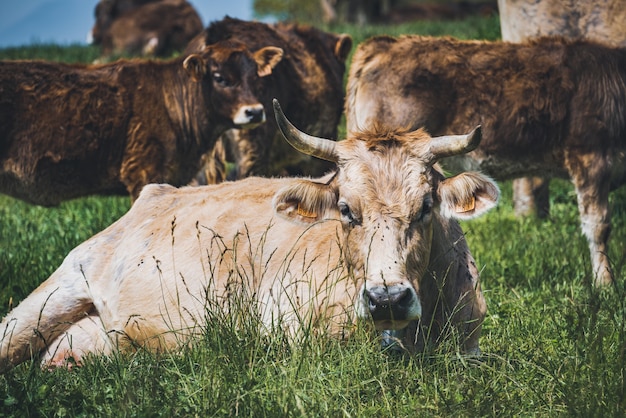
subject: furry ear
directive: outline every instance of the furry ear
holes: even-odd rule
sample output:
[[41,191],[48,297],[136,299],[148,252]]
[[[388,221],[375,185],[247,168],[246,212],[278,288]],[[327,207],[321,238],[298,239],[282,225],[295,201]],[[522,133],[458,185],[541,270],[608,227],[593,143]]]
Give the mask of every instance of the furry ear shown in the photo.
[[195,82],[199,82],[203,77],[206,72],[206,64],[200,55],[196,54],[189,55],[184,61],[183,66],[184,68]]
[[338,60],[342,63],[346,61],[350,52],[352,48],[353,42],[351,36],[347,34],[341,34],[335,45],[334,53]]
[[498,186],[492,179],[479,173],[471,172],[465,172],[453,177],[442,180],[439,184],[437,191],[440,202],[440,212],[442,216],[450,218],[462,219],[462,220],[475,218],[485,213],[497,205],[499,199],[500,193]]
[[264,77],[271,74],[274,67],[282,60],[283,54],[283,49],[276,47],[269,46],[256,51],[253,55],[256,62],[258,66],[258,70],[257,70],[259,77]]
[[308,224],[330,218],[335,211],[335,217],[338,217],[337,204],[337,194],[335,189],[331,185],[303,179],[278,191],[274,198],[273,205],[276,213],[283,217],[293,221]]

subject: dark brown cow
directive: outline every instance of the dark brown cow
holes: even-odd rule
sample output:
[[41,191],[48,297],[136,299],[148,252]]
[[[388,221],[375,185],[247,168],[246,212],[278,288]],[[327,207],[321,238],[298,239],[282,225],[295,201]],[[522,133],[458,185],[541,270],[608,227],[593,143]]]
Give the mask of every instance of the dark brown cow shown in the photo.
[[202,20],[192,5],[184,0],[163,0],[139,5],[116,16],[105,30],[93,28],[93,33],[97,33],[102,47],[102,59],[117,55],[167,56],[177,51],[181,51],[203,28]]
[[0,61],[0,192],[40,205],[55,205],[64,200],[95,193],[129,193],[134,200],[146,183],[165,182],[175,185],[187,184],[199,170],[202,154],[211,149],[220,135],[229,128],[254,126],[265,118],[263,107],[257,98],[258,79],[269,73],[282,56],[282,50],[271,45],[252,54],[242,43],[227,41],[209,46],[201,53],[164,62],[146,61],[122,61],[106,65],[87,66],[31,61]]
[[[258,22],[249,22],[227,17],[220,21],[214,22],[187,47],[186,52],[196,51],[207,45],[227,39],[235,39],[247,45],[253,52],[268,44],[278,46],[286,52],[272,74],[262,80],[260,99],[267,113],[272,111],[272,98],[277,98],[282,103],[286,113],[296,124],[312,134],[329,138],[337,138],[337,129],[343,110],[345,60],[351,49],[352,41],[348,35],[335,35],[306,25],[284,24],[270,25]],[[245,131],[237,130],[228,132],[223,139],[224,144],[236,163],[236,177],[241,178],[250,175],[320,175],[331,168],[331,164],[298,153],[286,144],[277,133],[276,121],[270,120],[257,128]],[[207,172],[208,182],[219,181],[222,176]]]
[[94,12],[95,18],[95,22],[89,34],[90,42],[96,45],[100,45],[102,42],[103,36],[110,26],[113,21],[120,16],[142,5],[149,3],[157,2],[162,0],[100,0],[97,4]]
[[[588,41],[570,41],[560,38],[541,38],[521,44],[500,42],[460,41],[454,39],[406,36],[401,38],[375,37],[361,44],[355,54],[349,77],[346,102],[348,129],[352,131],[383,123],[390,126],[415,127],[423,126],[436,135],[463,130],[480,123],[483,127],[484,139],[480,147],[463,162],[501,179],[537,174],[570,178],[576,189],[583,231],[589,242],[593,271],[598,285],[612,282],[607,245],[610,229],[608,202],[609,190],[624,183],[626,140],[626,50],[605,46]],[[443,165],[454,169],[454,161],[446,160]]]
[[479,173],[464,173],[445,179],[436,163],[439,158],[469,151],[480,143],[480,129],[466,135],[432,138],[424,131],[359,132],[339,142],[308,136],[289,123],[276,104],[279,123],[287,140],[300,150],[337,162],[337,171],[322,178],[251,178],[212,186],[174,188],[167,185],[148,185],[136,203],[120,220],[71,251],[61,266],[0,322],[0,373],[41,352],[44,365],[64,365],[69,356],[78,362],[88,353],[104,354],[140,346],[154,350],[173,349],[192,342],[188,339],[211,326],[210,316],[219,312],[241,314],[242,307],[259,319],[266,333],[284,329],[288,337],[297,339],[314,331],[343,335],[349,332],[356,319],[371,320],[377,329],[400,331],[409,327],[413,330],[402,340],[411,348],[443,337],[456,328],[465,352],[479,354],[479,337],[486,310],[477,268],[457,219],[472,219],[494,207],[500,194],[496,183]]
[[[555,35],[573,38],[585,38],[612,45],[626,47],[626,5],[623,0],[598,0],[592,1],[554,0],[498,0],[502,37],[504,41],[520,42],[533,37]],[[540,217],[546,217],[549,213],[549,179],[534,177],[513,180],[514,204],[516,215],[526,215],[535,213]]]

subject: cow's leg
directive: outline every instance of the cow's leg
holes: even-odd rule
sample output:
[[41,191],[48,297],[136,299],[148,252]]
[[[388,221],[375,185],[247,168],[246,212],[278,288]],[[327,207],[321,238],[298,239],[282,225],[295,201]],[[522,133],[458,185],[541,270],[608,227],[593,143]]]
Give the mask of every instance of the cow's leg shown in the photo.
[[513,189],[514,211],[517,216],[524,216],[535,215],[540,218],[545,218],[549,216],[550,205],[549,200],[549,179],[545,179],[538,177],[526,177],[513,180]]
[[42,356],[42,367],[66,367],[71,368],[74,363],[78,366],[82,365],[82,360],[84,356],[91,353],[95,354],[104,355],[110,354],[114,346],[112,341],[107,334],[99,316],[94,313],[80,320],[72,325],[64,332],[55,339],[45,350]]
[[225,181],[227,177],[226,168],[226,152],[223,141],[227,140],[223,134],[218,141],[217,141],[213,150],[209,151],[202,156],[202,166],[195,178],[190,184],[194,186],[198,185],[217,184]]
[[611,229],[609,209],[610,173],[610,165],[602,155],[592,154],[572,155],[566,156],[567,167],[576,190],[582,230],[588,241],[590,250],[592,269],[596,287],[613,283],[613,275],[608,256],[608,241]]
[[0,325],[0,373],[38,354],[76,321],[86,316],[93,308],[84,277],[69,278],[63,276],[63,267],[61,267],[5,317]]
[[237,179],[241,179],[253,175],[267,175],[269,167],[269,152],[273,138],[268,136],[268,130],[266,124],[254,129],[241,130],[237,130],[231,138],[231,144],[237,168],[236,171]]

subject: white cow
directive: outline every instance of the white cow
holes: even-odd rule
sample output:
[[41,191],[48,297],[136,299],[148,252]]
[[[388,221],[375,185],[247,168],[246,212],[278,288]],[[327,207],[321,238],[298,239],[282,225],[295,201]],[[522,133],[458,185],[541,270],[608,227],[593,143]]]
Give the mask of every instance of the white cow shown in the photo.
[[212,186],[179,189],[165,185],[148,185],[126,216],[72,250],[58,270],[2,320],[0,327],[0,372],[41,353],[45,365],[60,365],[70,356],[79,362],[84,353],[106,353],[138,345],[157,350],[175,348],[206,327],[206,309],[228,309],[234,297],[249,300],[269,330],[282,327],[296,337],[303,322],[337,333],[359,317],[373,320],[380,330],[402,329],[419,320],[418,333],[405,336],[406,345],[420,344],[425,328],[435,340],[440,329],[451,321],[460,330],[465,350],[475,354],[486,307],[479,283],[479,274],[456,219],[470,219],[494,207],[500,194],[495,182],[478,173],[465,173],[445,179],[435,162],[440,158],[469,151],[480,142],[480,129],[466,135],[431,138],[424,130],[355,133],[340,143],[302,134],[286,120],[275,101],[278,122],[286,138],[299,150],[337,163],[337,171],[319,179],[291,178],[274,179],[254,178]]

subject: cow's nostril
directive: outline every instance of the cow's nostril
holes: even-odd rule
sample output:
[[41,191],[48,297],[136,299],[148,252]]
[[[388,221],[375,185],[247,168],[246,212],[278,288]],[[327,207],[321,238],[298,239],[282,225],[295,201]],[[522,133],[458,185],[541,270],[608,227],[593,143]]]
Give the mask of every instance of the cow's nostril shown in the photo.
[[374,320],[387,320],[396,319],[401,320],[405,318],[414,301],[414,295],[408,287],[402,286],[394,286],[390,287],[378,286],[367,290],[365,293],[368,299],[368,308]]
[[405,288],[401,295],[399,295],[399,296],[396,303],[400,306],[407,307],[413,303],[413,296],[409,289]]
[[249,118],[251,122],[257,122],[262,120],[263,118],[264,111],[262,108],[258,109],[249,108],[251,109],[245,109],[245,115]]

